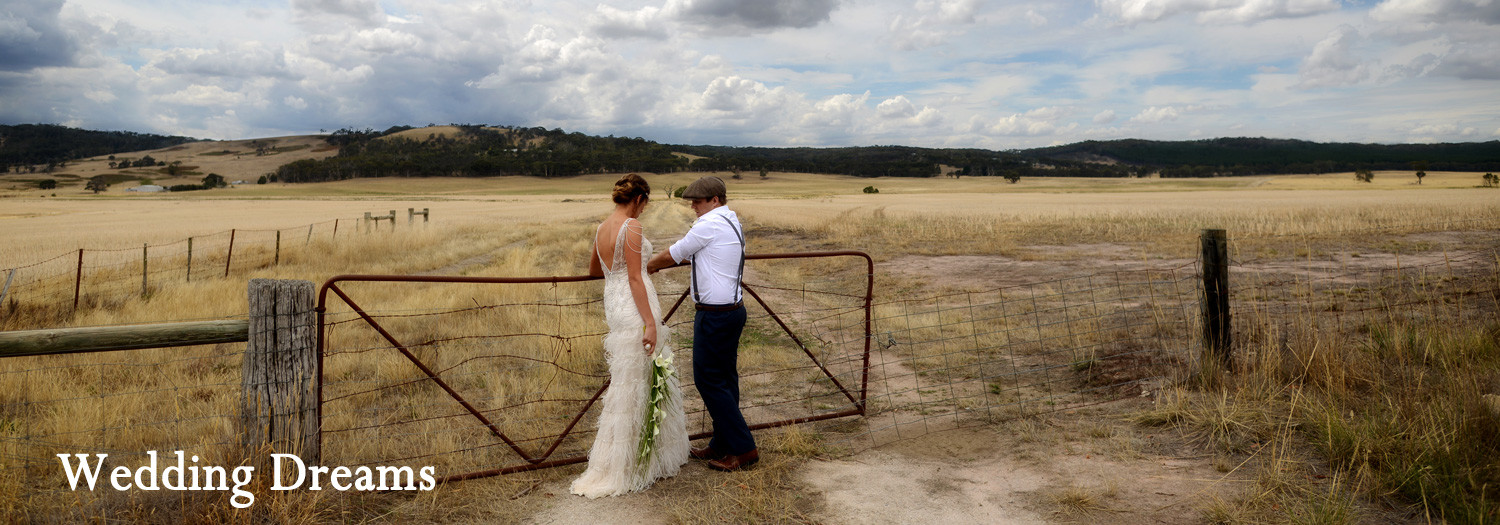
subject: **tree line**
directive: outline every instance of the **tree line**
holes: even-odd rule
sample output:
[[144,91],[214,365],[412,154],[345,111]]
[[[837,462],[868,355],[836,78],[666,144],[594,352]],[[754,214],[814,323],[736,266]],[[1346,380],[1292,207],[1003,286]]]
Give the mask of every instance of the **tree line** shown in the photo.
[[326,141],[340,147],[339,154],[329,158],[301,160],[281,166],[276,173],[276,179],[283,182],[312,182],[368,177],[400,177],[525,175],[555,177],[597,173],[637,171],[648,172],[668,172],[686,169],[689,161],[677,155],[667,146],[640,138],[600,137],[541,128],[498,128],[467,124],[458,126],[459,132],[454,136],[430,134],[424,139],[393,135],[412,128],[397,126],[384,131],[343,129],[330,134]]
[[[1292,139],[1224,138],[1190,141],[1156,141],[1133,139],[1082,142],[1044,148],[1005,150],[887,146],[817,148],[776,148],[662,144],[641,138],[601,137],[538,127],[495,127],[461,123],[458,134],[409,137],[410,126],[394,126],[383,131],[347,128],[330,133],[324,140],[341,149],[333,158],[297,161],[280,167],[271,178],[285,182],[313,182],[368,177],[403,177],[523,175],[556,177],[609,172],[740,171],[825,173],[867,177],[995,176],[1014,182],[1024,177],[1137,177],[1155,174],[1165,177],[1212,177],[1296,173],[1326,173],[1376,170],[1500,171],[1500,141],[1472,143],[1398,144],[1319,143]],[[38,161],[60,164],[69,159],[165,147],[194,139],[127,132],[100,132],[43,124],[0,126],[0,159],[8,166],[27,164],[34,173]]]
[[159,135],[124,131],[95,131],[50,124],[21,124],[17,125],[0,125],[0,174],[11,171],[48,172],[65,165],[69,161],[127,151],[137,151],[164,148],[197,140],[189,137]]
[[1163,177],[1207,177],[1278,174],[1317,174],[1372,170],[1493,171],[1500,167],[1500,141],[1469,143],[1399,144],[1324,143],[1287,139],[1246,138],[1218,138],[1194,141],[1154,141],[1134,139],[1107,141],[1088,141],[1060,146],[1025,150],[1024,155],[1037,159],[1104,159],[1157,172]]

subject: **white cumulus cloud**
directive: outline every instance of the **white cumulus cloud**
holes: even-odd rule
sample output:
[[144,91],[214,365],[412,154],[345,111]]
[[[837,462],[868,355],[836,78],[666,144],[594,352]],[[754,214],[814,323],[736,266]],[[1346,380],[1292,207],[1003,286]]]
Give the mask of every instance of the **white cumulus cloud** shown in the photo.
[[1182,113],[1175,107],[1171,106],[1157,107],[1153,106],[1146,109],[1137,115],[1131,118],[1129,122],[1150,123],[1157,123],[1177,120]]
[[1323,40],[1315,45],[1311,53],[1304,61],[1299,71],[1301,82],[1300,86],[1306,88],[1339,87],[1360,83],[1370,78],[1375,65],[1372,61],[1366,61],[1359,56],[1357,48],[1362,38],[1358,31],[1351,26],[1345,25],[1336,29]]
[[1339,0],[1095,0],[1103,16],[1128,24],[1158,21],[1178,15],[1194,15],[1199,22],[1212,23],[1253,23],[1271,19],[1303,17],[1339,9]]

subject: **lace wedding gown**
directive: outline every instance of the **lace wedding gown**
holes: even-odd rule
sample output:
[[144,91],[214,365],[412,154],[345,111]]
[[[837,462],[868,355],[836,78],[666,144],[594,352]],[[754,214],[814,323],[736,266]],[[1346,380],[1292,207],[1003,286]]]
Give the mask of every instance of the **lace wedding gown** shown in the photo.
[[[659,324],[654,356],[646,356],[641,341],[644,324],[632,296],[625,259],[625,229],[633,221],[627,218],[617,235],[612,264],[604,265],[605,281],[603,301],[608,332],[603,343],[610,376],[610,384],[603,396],[597,431],[586,471],[571,484],[571,493],[591,498],[618,495],[645,489],[658,479],[676,475],[688,459],[689,447],[679,382],[675,373],[668,378],[668,397],[660,404],[663,414],[653,453],[645,462],[639,459],[641,433],[647,414],[652,362],[655,355],[672,357],[668,327]],[[655,288],[645,268],[652,250],[650,242],[642,237],[640,266],[653,316],[659,320],[661,316]]]

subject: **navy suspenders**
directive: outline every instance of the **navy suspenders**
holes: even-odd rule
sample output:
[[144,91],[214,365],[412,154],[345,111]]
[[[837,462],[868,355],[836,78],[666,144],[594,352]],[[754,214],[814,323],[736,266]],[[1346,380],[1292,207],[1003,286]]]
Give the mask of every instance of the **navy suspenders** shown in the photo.
[[[745,241],[741,232],[727,216],[720,215],[718,216],[731,226],[731,230],[735,232],[741,247],[741,252],[738,273],[736,279],[736,286],[734,291],[735,297],[734,303],[739,303],[739,298],[740,288],[742,284],[744,263],[745,263]],[[696,253],[690,260],[690,277],[692,281],[693,298],[696,303],[701,303],[698,282],[696,278]]]

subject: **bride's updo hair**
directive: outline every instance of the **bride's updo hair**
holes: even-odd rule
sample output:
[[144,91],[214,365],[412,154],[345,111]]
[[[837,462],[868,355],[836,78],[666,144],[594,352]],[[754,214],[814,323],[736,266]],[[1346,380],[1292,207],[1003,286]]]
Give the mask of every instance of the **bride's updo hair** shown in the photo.
[[612,195],[612,200],[617,204],[628,204],[643,196],[649,197],[651,190],[647,181],[639,175],[635,173],[630,173],[623,176],[615,183]]

